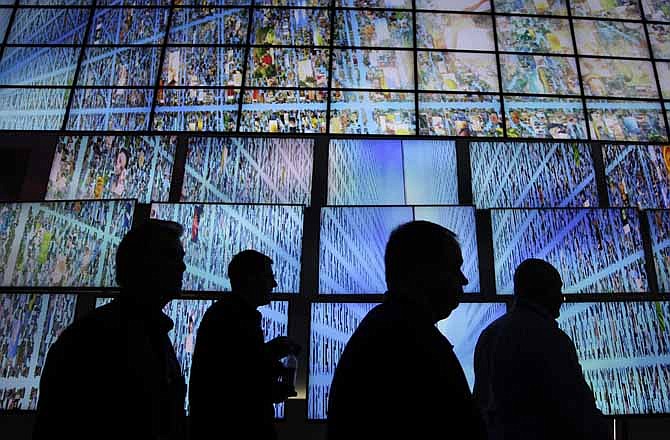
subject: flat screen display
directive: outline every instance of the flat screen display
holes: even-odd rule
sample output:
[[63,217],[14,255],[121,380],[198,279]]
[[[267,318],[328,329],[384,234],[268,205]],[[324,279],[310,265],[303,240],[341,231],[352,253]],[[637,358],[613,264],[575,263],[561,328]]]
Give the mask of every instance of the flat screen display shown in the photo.
[[[172,22],[168,39],[170,43],[192,44],[221,44],[240,45],[247,43],[247,38],[249,15],[248,8],[214,8],[210,7],[202,8],[174,8]],[[185,1],[184,4],[196,4],[198,1]],[[225,2],[231,4],[245,4],[241,2]],[[250,3],[250,0],[245,3]]]
[[496,12],[511,13],[517,13],[537,15],[552,15],[563,16],[567,15],[566,0],[492,0],[495,5]]
[[461,95],[451,94],[421,93],[419,97],[419,134],[426,135],[475,137],[503,137],[502,114],[500,100],[496,95]]
[[0,84],[5,85],[28,86],[67,86],[73,84],[80,48],[64,47],[8,47],[4,51],[2,60],[0,64]]
[[416,35],[418,48],[457,50],[494,51],[495,46],[493,32],[493,25],[491,16],[483,15],[455,14],[416,13],[417,30]]
[[269,8],[265,9],[256,7],[254,11],[251,38],[251,45],[277,45],[300,46],[328,46],[330,42],[330,14],[328,9],[283,9]]
[[498,92],[498,73],[495,55],[484,53],[434,52],[418,52],[417,56],[418,72],[418,84],[420,90],[439,91]]
[[575,139],[587,139],[587,132],[582,100],[577,98],[524,97],[506,96],[504,100],[506,115],[507,136],[513,138]]
[[660,103],[640,101],[587,100],[586,103],[590,126],[591,138],[595,140],[662,142],[667,140],[665,120],[663,116]]
[[238,87],[242,85],[242,76],[245,53],[245,49],[234,47],[180,47],[167,48],[160,78],[160,86],[187,86],[191,87],[224,86]]
[[301,48],[262,47],[255,47],[250,50],[248,58],[246,77],[246,85],[252,87],[281,87],[326,88],[328,84],[328,73],[330,54],[329,49]]
[[333,51],[333,71],[332,88],[397,89],[410,90],[414,88],[414,55],[412,51],[389,50],[342,49],[338,49]]
[[594,20],[574,20],[573,23],[578,51],[583,55],[606,56],[645,58],[649,57],[649,53],[642,23]]
[[187,202],[277,203],[310,205],[313,162],[314,139],[256,138],[232,138],[193,137],[189,139],[181,200]]
[[579,80],[575,58],[532,55],[500,55],[503,91],[510,93],[550,94],[571,95],[579,94]]
[[[175,326],[168,334],[172,343],[187,386],[187,395],[185,401],[187,413],[189,408],[188,389],[192,364],[192,358],[197,340],[197,334],[201,321],[209,307],[214,304],[215,300],[173,300],[164,307],[163,312],[173,320]],[[262,316],[261,321],[265,342],[279,336],[286,336],[288,331],[288,301],[273,301],[268,305],[257,308]],[[284,418],[284,404],[276,404],[275,409],[275,418]],[[96,307],[100,307],[110,302],[110,299],[102,298],[96,301]]]
[[388,47],[413,48],[413,20],[412,13],[407,11],[362,11],[346,10],[344,11],[336,11],[335,34],[334,42],[335,46],[374,47]]
[[93,21],[88,41],[92,45],[99,45],[162,44],[164,40],[164,35],[167,25],[169,14],[169,8],[99,8],[94,14]]
[[[326,419],[330,388],[337,364],[345,347],[353,333],[369,311],[377,305],[372,303],[313,303],[311,313],[310,351],[308,401],[308,419]],[[473,362],[475,346],[481,332],[492,322],[505,313],[506,305],[501,303],[461,303],[448,318],[437,323],[437,329],[453,344],[455,353],[465,373],[471,390],[474,385],[474,369]]]
[[597,406],[607,415],[651,414],[670,413],[670,302],[607,302],[603,303],[581,303],[563,304],[558,322],[560,328],[568,334],[575,344],[579,360],[586,380],[593,391]]
[[328,187],[328,205],[414,205],[435,204],[454,205],[458,204],[458,188],[456,164],[456,147],[454,141],[406,140],[331,140],[329,150]]
[[647,61],[581,58],[580,65],[585,94],[593,96],[603,96],[637,98],[658,98],[658,92],[655,80],[652,63]]
[[39,383],[48,350],[63,330],[73,322],[76,308],[76,296],[61,294],[0,294],[0,363],[0,410],[36,410],[39,393]]
[[326,133],[326,117],[328,92],[324,90],[306,90],[252,89],[248,88],[244,91],[239,132],[296,133]]
[[105,88],[88,88],[75,90],[67,126],[68,130],[103,130],[118,131],[147,130],[153,97],[153,89]]
[[659,288],[659,292],[670,293],[670,211],[653,210],[647,212],[650,231],[653,259]]
[[597,206],[599,202],[595,179],[595,171],[590,148],[587,144],[570,143],[498,142],[472,142],[469,147],[473,200],[476,206],[481,209],[493,208],[546,207],[582,207]]
[[500,16],[496,18],[498,45],[500,51],[541,53],[572,54],[574,50],[569,21],[564,19],[533,17]]
[[119,243],[132,224],[135,202],[130,200],[107,200],[103,201],[80,201],[0,204],[0,282],[2,286],[61,287],[115,287],[115,255]]
[[57,9],[53,8],[19,8],[16,12],[8,38],[7,44],[40,44],[44,45],[59,44],[82,44],[90,12],[90,9],[70,8]]
[[476,230],[474,208],[453,206],[449,207],[380,207],[322,208],[321,215],[319,292],[323,294],[344,294],[385,293],[386,287],[384,261],[384,253],[387,241],[393,229],[402,224],[414,220],[425,220],[444,226],[457,234],[464,260],[461,270],[470,282],[464,288],[465,292],[479,292],[479,271]]
[[605,169],[605,174],[610,204],[613,207],[637,207],[641,209],[654,208],[670,208],[670,146],[652,145],[645,146],[637,145],[613,144],[602,146],[602,152]]
[[22,88],[2,88],[0,92],[0,129],[7,130],[59,130],[62,126],[70,93],[70,89]]
[[177,140],[177,137],[139,136],[63,136],[58,140],[49,178],[45,200],[53,200],[135,198],[143,203],[168,200]]
[[563,283],[563,292],[567,294],[588,293],[618,293],[622,292],[641,293],[649,291],[639,218],[636,209],[542,209],[491,210],[493,248],[496,289],[499,294],[511,294],[513,290],[513,274],[520,263],[528,258],[539,258],[548,261],[560,272]]
[[189,88],[183,89],[168,89],[158,89],[153,125],[153,128],[158,131],[205,131],[228,132],[235,130],[238,118],[239,100],[239,89],[228,88],[222,89]]
[[217,291],[230,290],[230,283],[227,277],[227,268],[231,258],[242,250],[253,249],[265,254],[273,260],[273,269],[277,284],[275,291],[281,293],[298,293],[300,285],[301,256],[304,208],[299,206],[190,204],[151,204],[151,218],[175,221],[183,226],[185,232],[182,236],[182,241],[185,251],[186,270],[183,281],[183,290],[206,290]]
[[129,47],[89,47],[84,50],[84,56],[76,85],[83,86],[115,86],[119,87],[132,86],[146,87],[154,85],[158,74],[160,49],[156,47]]
[[415,135],[415,106],[414,93],[400,93],[379,91],[373,92],[339,91],[333,90],[331,94],[330,116],[330,133],[362,134]]

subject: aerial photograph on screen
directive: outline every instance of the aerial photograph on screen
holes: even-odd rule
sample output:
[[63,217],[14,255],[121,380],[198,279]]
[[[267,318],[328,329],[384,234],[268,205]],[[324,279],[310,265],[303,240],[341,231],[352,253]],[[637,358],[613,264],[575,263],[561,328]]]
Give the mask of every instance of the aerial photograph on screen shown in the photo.
[[596,186],[594,166],[589,145],[583,144],[524,142],[474,142],[469,145],[473,201],[479,209],[498,208],[576,207],[598,206],[598,195]]
[[575,344],[585,379],[593,391],[598,408],[608,415],[645,414],[666,414],[670,412],[670,330],[670,302],[608,302],[604,303],[581,303],[563,304],[558,322],[561,329],[567,333]]
[[648,24],[647,27],[649,34],[652,49],[655,59],[670,59],[670,25],[658,24]]
[[656,142],[663,142],[667,140],[665,119],[662,113],[661,104],[656,102],[600,100],[587,100],[586,104],[590,123],[591,139],[596,140],[639,141]]
[[334,42],[335,46],[377,47],[413,48],[413,20],[412,13],[404,11],[345,10],[336,12],[335,33]]
[[423,13],[416,13],[417,26],[416,35],[418,48],[461,50],[493,51],[495,46],[493,32],[493,25],[491,16],[480,15]]
[[168,200],[177,140],[177,137],[137,136],[64,136],[59,138],[51,168],[45,200],[136,198],[143,203]]
[[303,229],[303,206],[243,205],[187,204],[157,204],[151,204],[151,218],[175,221],[183,226],[182,244],[184,245],[186,270],[183,281],[183,290],[230,291],[230,282],[227,276],[227,266],[234,254],[246,249],[254,249],[267,255],[273,260],[273,269],[277,284],[274,292],[283,293],[298,293],[300,286],[301,252]]
[[610,1],[590,0],[571,0],[572,14],[576,16],[597,17],[639,20],[641,16],[637,0],[614,0]]
[[575,58],[531,55],[500,55],[503,92],[511,93],[550,94],[570,95],[579,94],[579,80]]
[[587,139],[587,132],[583,109],[582,99],[574,98],[526,97],[506,96],[504,100],[506,114],[507,136],[511,138],[577,139]]
[[570,28],[568,20],[563,19],[532,17],[496,16],[497,35],[500,51],[542,53],[573,54],[574,50]]
[[191,87],[208,86],[225,86],[238,87],[242,85],[242,74],[245,55],[245,49],[233,47],[177,47],[166,49],[165,58],[160,79],[160,86],[187,86]]
[[131,200],[81,201],[0,204],[0,285],[7,286],[63,287],[111,287],[116,285],[114,260],[117,247],[121,239],[131,227],[135,203]]
[[304,46],[328,46],[330,42],[330,24],[329,9],[269,9],[254,8],[251,41],[251,45],[281,45]]
[[602,150],[605,172],[610,204],[613,207],[637,207],[641,209],[654,208],[670,208],[670,146],[651,145],[645,146],[618,144],[602,145]]
[[91,30],[89,36],[88,43],[92,45],[119,45],[160,44],[164,41],[164,37],[169,15],[169,8],[99,8],[94,14]]
[[583,55],[608,56],[642,58],[648,58],[649,53],[642,23],[593,20],[574,20],[573,22],[578,52]]
[[509,13],[548,15],[552,15],[563,16],[567,15],[566,0],[493,0],[495,6],[496,12]]
[[73,100],[66,128],[70,130],[101,130],[120,131],[147,130],[149,126],[149,119],[153,98],[153,89],[105,88],[87,88],[85,89],[76,89]]
[[418,52],[417,56],[418,70],[418,84],[420,90],[447,91],[494,92],[498,92],[498,74],[495,54],[477,53],[435,52]]
[[420,93],[419,98],[419,134],[426,135],[476,137],[503,137],[503,132],[500,99],[494,95],[464,95],[429,93]]
[[494,267],[497,294],[511,294],[513,290],[513,274],[517,266],[527,258],[538,258],[546,260],[556,267],[562,277],[564,294],[589,293],[644,293],[649,291],[638,211],[631,209],[535,209],[491,210]]
[[220,8],[204,7],[202,8],[175,8],[173,14],[169,37],[169,43],[194,44],[223,44],[238,45],[245,44],[247,40],[248,22],[248,8]]
[[332,88],[407,89],[414,89],[414,54],[410,51],[393,50],[335,49],[333,55],[333,69]]
[[580,58],[580,66],[585,95],[637,98],[658,98],[658,92],[651,62],[644,61],[606,59]]
[[36,410],[39,392],[39,382],[48,350],[63,330],[73,322],[76,308],[76,296],[59,294],[0,294],[0,352],[4,353],[0,359],[0,410]]
[[244,92],[239,132],[295,133],[326,133],[326,117],[328,92],[324,90],[306,90],[251,89],[247,88]]
[[349,134],[376,134],[399,135],[412,135],[416,133],[415,124],[415,108],[414,93],[390,93],[382,91],[368,92],[346,91],[331,91],[331,98],[329,126],[329,132],[336,134],[344,133]]

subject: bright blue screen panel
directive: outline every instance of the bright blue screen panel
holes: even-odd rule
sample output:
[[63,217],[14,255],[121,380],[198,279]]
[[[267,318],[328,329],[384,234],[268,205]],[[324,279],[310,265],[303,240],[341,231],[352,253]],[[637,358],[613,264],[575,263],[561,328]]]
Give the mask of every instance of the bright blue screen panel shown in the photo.
[[650,229],[650,234],[653,258],[660,292],[670,293],[670,211],[655,210],[647,212]]

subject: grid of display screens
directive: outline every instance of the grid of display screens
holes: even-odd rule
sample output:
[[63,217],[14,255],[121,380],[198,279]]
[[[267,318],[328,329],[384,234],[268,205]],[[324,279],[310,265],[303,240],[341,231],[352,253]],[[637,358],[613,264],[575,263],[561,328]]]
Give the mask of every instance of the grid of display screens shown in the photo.
[[[173,300],[162,310],[174,321],[174,327],[168,334],[172,342],[187,387],[190,381],[190,375],[194,350],[197,338],[197,334],[201,321],[209,307],[214,304],[215,300]],[[262,316],[261,325],[264,334],[265,342],[279,336],[286,336],[288,328],[288,301],[274,301],[269,304],[258,309]],[[275,418],[284,418],[284,404],[276,404],[275,409]],[[100,307],[110,302],[110,299],[101,298],[96,301],[96,307]],[[187,388],[186,408],[188,412],[188,388]]]
[[111,0],[93,7],[87,2],[54,2],[0,6],[0,36],[4,36],[0,69],[0,129],[131,130],[416,135],[666,142],[666,99],[670,99],[670,15],[664,2],[653,0],[617,2],[571,1],[569,9],[563,1],[543,0],[374,1],[217,2],[216,6],[195,2],[129,4],[120,0]]
[[116,249],[122,238],[131,227],[135,202],[127,200],[82,201],[0,204],[0,285],[16,287],[112,287],[116,285],[114,267]]
[[[345,347],[350,338],[367,313],[378,304],[368,303],[312,303],[311,320],[308,401],[308,419],[326,419],[330,387],[336,366]],[[474,350],[480,334],[489,324],[506,312],[505,303],[461,303],[448,318],[437,323],[438,330],[454,345],[454,352],[462,366],[471,389],[474,385]]]
[[35,410],[37,406],[40,378],[48,350],[60,334],[74,319],[76,303],[76,295],[21,294],[0,294],[0,363],[0,410]]
[[512,210],[491,210],[494,267],[496,290],[499,294],[511,294],[513,290],[513,276],[515,268],[526,258],[541,258],[553,264],[562,276],[564,293],[593,293],[648,292],[649,289],[643,248],[639,213],[632,209],[535,209],[516,209]]
[[465,293],[479,292],[479,265],[474,208],[461,206],[443,207],[326,207],[321,210],[319,265],[319,294],[379,294],[387,291],[384,262],[384,251],[391,231],[402,224],[414,220],[425,220],[444,226],[457,234],[464,261],[461,269],[469,282],[464,288]]
[[156,203],[151,205],[151,218],[175,221],[183,226],[185,232],[182,238],[185,254],[186,271],[184,275],[183,286],[184,290],[230,290],[230,282],[227,276],[228,263],[235,254],[246,249],[254,249],[270,257],[273,261],[273,269],[277,284],[275,292],[288,293],[298,293],[300,286],[301,260],[304,206],[286,205],[236,205],[214,204],[164,204]]
[[600,303],[581,303],[563,304],[558,322],[561,329],[567,333],[574,343],[585,378],[594,393],[597,405],[604,413],[609,415],[664,413],[670,412],[670,302],[604,302]]

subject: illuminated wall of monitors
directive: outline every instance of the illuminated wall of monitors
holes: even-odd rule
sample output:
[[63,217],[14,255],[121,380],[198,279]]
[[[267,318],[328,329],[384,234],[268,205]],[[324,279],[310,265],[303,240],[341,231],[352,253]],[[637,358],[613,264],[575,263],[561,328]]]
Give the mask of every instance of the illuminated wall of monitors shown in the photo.
[[448,1],[426,0],[217,0],[205,2],[186,0],[4,0],[0,8],[0,129],[15,130],[129,131],[176,132],[373,134],[665,142],[668,138],[666,100],[670,100],[670,11],[663,0],[458,0]]
[[0,411],[34,410],[39,394],[39,379],[48,347],[70,322],[116,291],[113,256],[120,239],[133,223],[148,218],[172,219],[184,225],[185,295],[165,310],[176,321],[172,341],[186,377],[199,323],[206,307],[231,288],[225,271],[232,254],[253,247],[271,256],[278,285],[274,302],[263,313],[266,338],[291,332],[304,348],[298,376],[308,419],[324,420],[333,370],[350,335],[386,292],[383,253],[392,228],[410,220],[430,220],[458,233],[467,281],[465,302],[439,328],[450,340],[472,387],[472,353],[481,330],[511,307],[513,269],[526,257],[550,260],[562,273],[567,301],[558,324],[574,340],[584,373],[603,412],[612,416],[670,413],[670,151],[666,108],[670,100],[670,8],[662,0],[292,0],[284,3],[272,0],[0,0],[0,133],[44,139],[49,153],[38,161],[49,162],[40,193],[23,202],[0,202],[0,353]]

